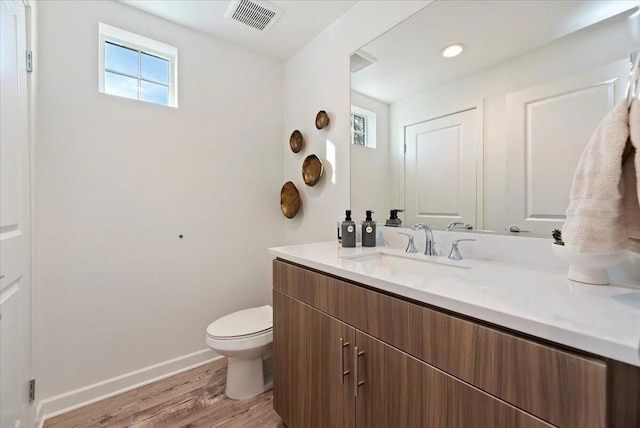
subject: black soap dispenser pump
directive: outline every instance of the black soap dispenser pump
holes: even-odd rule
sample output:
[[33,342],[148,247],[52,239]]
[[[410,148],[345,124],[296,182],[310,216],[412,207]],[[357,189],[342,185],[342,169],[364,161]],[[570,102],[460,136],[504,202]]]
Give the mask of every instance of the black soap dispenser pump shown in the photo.
[[391,209],[390,212],[390,217],[386,222],[385,226],[394,227],[400,227],[402,223],[402,220],[398,218],[398,213],[400,212],[404,212],[404,210],[402,209]]
[[346,210],[345,214],[345,219],[341,226],[342,236],[342,247],[356,247],[356,235],[355,222],[352,221],[351,216],[351,210]]
[[372,220],[372,215],[373,211],[367,209],[366,214],[366,218],[362,225],[362,247],[376,247],[376,222]]

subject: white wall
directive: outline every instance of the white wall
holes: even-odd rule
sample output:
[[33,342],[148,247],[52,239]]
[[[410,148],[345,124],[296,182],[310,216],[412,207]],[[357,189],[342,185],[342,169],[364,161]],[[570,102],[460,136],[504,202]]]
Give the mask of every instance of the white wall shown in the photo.
[[[143,13],[115,1],[45,1],[38,3],[38,86],[36,142],[38,153],[36,168],[39,197],[36,219],[38,223],[37,276],[39,280],[39,370],[38,395],[41,400],[204,349],[205,327],[213,320],[231,311],[271,302],[271,266],[266,247],[282,244],[282,222],[278,202],[283,166],[283,64]],[[176,46],[179,51],[179,109],[167,108],[98,93],[98,21]]]
[[563,77],[583,72],[595,67],[628,57],[631,52],[639,50],[640,16],[624,20],[561,40],[556,43],[445,85],[440,86],[391,105],[390,115],[391,125],[392,179],[392,204],[402,204],[403,194],[403,154],[404,124],[415,123],[474,106],[477,100],[484,100],[484,228],[500,231],[508,230],[507,209],[507,155],[505,95],[511,92],[531,87]]
[[[344,218],[344,210],[350,207],[350,82],[349,57],[352,52],[430,3],[426,1],[364,1],[358,3],[286,62],[284,68],[284,136],[287,140],[293,129],[299,129],[305,137],[305,148],[297,155],[285,149],[283,183],[290,180],[294,182],[301,194],[303,205],[301,212],[293,219],[285,222],[285,241],[290,244],[335,239],[337,221]],[[314,187],[305,186],[301,176],[301,164],[305,157],[313,152],[322,159],[325,166],[325,177]],[[319,131],[315,129],[314,120],[318,110],[326,110],[329,114],[331,123],[328,129]]]
[[389,138],[389,105],[354,91],[351,91],[351,106],[355,106],[376,114],[376,148],[350,144],[351,166],[351,205],[354,221],[364,220],[366,210],[373,210],[376,214],[372,217],[380,223],[384,223],[389,214],[390,207],[389,162],[390,153]]

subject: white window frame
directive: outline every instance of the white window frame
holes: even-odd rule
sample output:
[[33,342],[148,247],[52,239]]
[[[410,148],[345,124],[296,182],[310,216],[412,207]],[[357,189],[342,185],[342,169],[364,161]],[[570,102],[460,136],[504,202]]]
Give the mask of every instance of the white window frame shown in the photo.
[[[377,145],[376,124],[376,113],[356,106],[351,105],[351,114],[354,115],[360,116],[365,118],[365,143],[362,147],[375,149]],[[353,144],[353,141],[350,142]]]
[[[168,101],[166,106],[177,108],[178,106],[177,95],[178,91],[177,86],[177,59],[178,51],[176,47],[108,25],[103,23],[99,23],[99,92],[110,95],[117,96],[105,92],[105,43],[108,42],[158,57],[169,61],[168,92]],[[158,105],[163,105],[165,104],[151,103]],[[136,100],[145,102],[144,100]]]

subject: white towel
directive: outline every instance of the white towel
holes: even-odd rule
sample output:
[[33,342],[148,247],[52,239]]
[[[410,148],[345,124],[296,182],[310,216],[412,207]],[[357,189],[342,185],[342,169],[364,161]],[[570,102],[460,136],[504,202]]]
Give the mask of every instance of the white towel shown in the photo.
[[625,99],[617,105],[604,118],[594,133],[581,156],[574,178],[570,194],[570,203],[566,213],[567,217],[562,233],[562,237],[567,247],[577,252],[600,254],[610,254],[628,249],[628,243],[623,199],[624,191],[622,176],[622,155],[629,136],[629,110]]

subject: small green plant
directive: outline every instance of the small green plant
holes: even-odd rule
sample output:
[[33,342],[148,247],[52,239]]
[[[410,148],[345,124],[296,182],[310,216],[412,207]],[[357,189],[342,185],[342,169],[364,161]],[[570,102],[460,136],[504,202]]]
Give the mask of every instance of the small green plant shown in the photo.
[[552,232],[552,236],[554,240],[554,244],[559,245],[563,245],[564,247],[564,243],[562,239],[562,231],[558,229],[554,229]]

